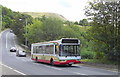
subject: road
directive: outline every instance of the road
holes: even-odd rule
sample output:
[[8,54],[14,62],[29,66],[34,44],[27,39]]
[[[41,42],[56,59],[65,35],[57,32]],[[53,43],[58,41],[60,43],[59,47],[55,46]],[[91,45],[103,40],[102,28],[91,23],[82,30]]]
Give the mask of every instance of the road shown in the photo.
[[[40,63],[35,63],[35,62],[31,60],[31,58],[27,56],[28,57],[16,57],[16,56],[15,52],[9,52],[10,48],[17,45],[16,44],[14,37],[16,37],[12,32],[11,34],[9,29],[8,29],[3,32],[2,33],[0,39],[0,54],[1,52],[0,56],[2,56],[2,64],[3,70],[2,68],[3,75],[6,75],[6,72],[9,71],[8,72],[7,76],[8,74],[11,75],[118,75],[118,72],[117,71],[113,71],[97,68],[90,67],[78,65],[74,65],[70,67],[66,66],[53,66],[48,64]],[[8,68],[9,70],[7,70]],[[5,71],[6,69],[7,71]]]

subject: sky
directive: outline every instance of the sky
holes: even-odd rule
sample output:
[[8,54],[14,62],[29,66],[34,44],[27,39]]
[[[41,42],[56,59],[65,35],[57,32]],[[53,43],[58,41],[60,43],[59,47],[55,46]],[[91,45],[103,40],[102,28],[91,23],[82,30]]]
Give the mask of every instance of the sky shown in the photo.
[[57,13],[63,15],[67,20],[72,21],[80,21],[82,19],[86,18],[86,16],[84,14],[85,11],[84,10],[85,6],[89,3],[87,2],[91,0],[0,0],[3,2],[0,2],[0,4],[8,8],[9,8],[14,11],[25,12],[46,12]]

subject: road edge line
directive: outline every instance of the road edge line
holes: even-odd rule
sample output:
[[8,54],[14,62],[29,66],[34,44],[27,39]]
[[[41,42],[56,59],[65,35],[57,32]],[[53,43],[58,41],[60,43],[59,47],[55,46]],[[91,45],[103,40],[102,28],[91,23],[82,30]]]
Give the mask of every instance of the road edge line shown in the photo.
[[4,64],[1,64],[0,62],[0,65],[4,65],[3,66],[12,70],[20,74],[25,75],[27,75],[23,73],[10,67]]
[[[4,32],[6,31],[1,31],[0,34],[0,41],[2,41],[2,36],[3,32]],[[1,68],[0,73],[1,71],[0,76],[2,76],[2,64],[0,67]],[[2,54],[0,57],[0,65],[2,62]],[[1,54],[3,53],[1,52],[0,52]],[[2,50],[1,48],[0,50]]]
[[[1,63],[0,64],[2,68],[2,65],[7,68],[11,69],[12,70],[22,75],[27,75],[6,65]],[[6,30],[0,32],[0,39],[3,39],[1,38],[2,35]],[[7,37],[8,33],[6,34]],[[8,30],[8,29],[7,29]]]

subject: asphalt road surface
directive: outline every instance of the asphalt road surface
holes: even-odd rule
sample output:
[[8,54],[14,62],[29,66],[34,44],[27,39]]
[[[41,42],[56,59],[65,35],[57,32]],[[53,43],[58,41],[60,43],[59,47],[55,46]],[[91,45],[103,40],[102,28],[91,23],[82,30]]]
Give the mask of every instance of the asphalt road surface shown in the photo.
[[11,33],[9,29],[5,30],[5,31],[1,33],[0,42],[0,54],[1,52],[0,56],[2,56],[2,74],[5,75],[118,75],[118,72],[117,71],[113,71],[97,68],[90,67],[78,65],[74,65],[70,67],[66,66],[53,66],[48,64],[40,63],[36,63],[33,61],[32,61],[30,57],[16,57],[16,53],[15,52],[11,52],[9,51],[11,47],[15,47],[16,45],[15,39],[13,38],[17,37],[12,33]]

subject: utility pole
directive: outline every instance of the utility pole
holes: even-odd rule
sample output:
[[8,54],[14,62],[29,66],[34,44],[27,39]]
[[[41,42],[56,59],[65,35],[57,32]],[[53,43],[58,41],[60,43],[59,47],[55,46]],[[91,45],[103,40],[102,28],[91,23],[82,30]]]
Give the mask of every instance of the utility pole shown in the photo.
[[[20,21],[25,20],[25,33],[27,36],[27,19],[19,19]],[[27,37],[25,37],[25,43],[27,49]]]
[[[25,34],[27,35],[27,19],[25,19],[26,25],[26,30]],[[27,36],[25,39],[25,44],[27,48]]]

